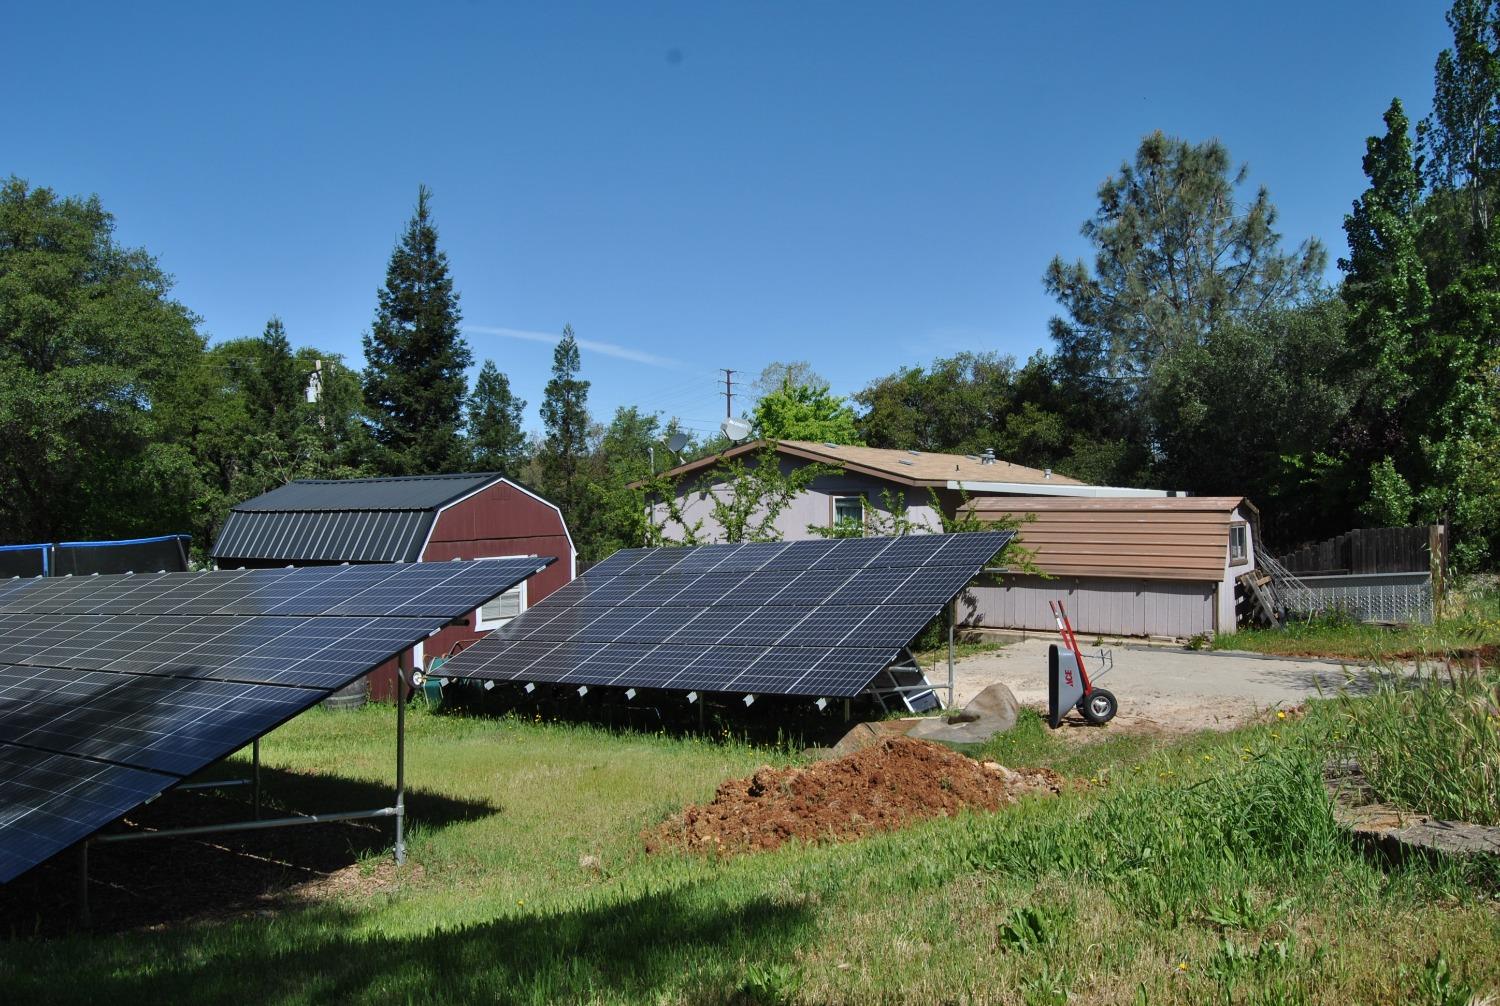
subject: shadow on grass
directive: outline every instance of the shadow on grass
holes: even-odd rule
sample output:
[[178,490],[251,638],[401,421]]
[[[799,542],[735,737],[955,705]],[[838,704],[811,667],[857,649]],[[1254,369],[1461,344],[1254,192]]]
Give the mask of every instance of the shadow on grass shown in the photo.
[[662,733],[674,737],[696,737],[800,749],[829,746],[845,735],[855,724],[888,715],[866,697],[850,701],[850,719],[844,719],[842,700],[830,700],[822,711],[807,697],[762,696],[746,707],[743,694],[709,694],[690,704],[684,692],[639,689],[634,699],[626,700],[623,689],[596,687],[581,697],[574,686],[539,685],[530,694],[518,683],[498,683],[488,691],[478,681],[456,681],[445,686],[438,714],[498,718],[512,716],[528,720],[595,726],[622,732]]
[[[395,835],[393,817],[118,843],[91,843],[89,852],[90,902],[96,932],[124,930],[270,906],[292,888],[322,879],[369,856],[389,852]],[[76,927],[79,853],[76,848],[64,852],[0,888],[0,938],[61,934]],[[262,767],[263,818],[373,809],[394,803],[393,786],[332,775],[300,773]],[[229,789],[173,792],[133,811],[104,834],[241,822],[253,819],[250,786]],[[406,795],[408,821],[435,827],[485,817],[501,809],[491,804],[409,788]],[[212,770],[214,779],[228,778],[223,768]]]
[[30,945],[6,978],[16,1002],[94,1003],[105,993],[110,1003],[315,1001],[324,1002],[573,1002],[614,994],[641,995],[673,988],[691,1002],[759,1002],[739,992],[746,961],[786,960],[811,935],[812,917],[806,905],[780,903],[763,897],[728,904],[691,887],[552,914],[521,914],[414,937],[350,936],[357,915],[333,908],[305,911],[271,923],[248,920],[221,927],[203,927],[153,938],[148,950],[143,937]]

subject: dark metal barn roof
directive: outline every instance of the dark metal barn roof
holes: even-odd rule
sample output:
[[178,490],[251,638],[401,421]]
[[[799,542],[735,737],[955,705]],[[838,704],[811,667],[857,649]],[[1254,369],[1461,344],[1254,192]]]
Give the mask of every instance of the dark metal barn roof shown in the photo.
[[296,481],[234,506],[211,554],[222,564],[242,560],[284,560],[288,562],[365,562],[418,561],[439,509],[503,478],[495,473]]

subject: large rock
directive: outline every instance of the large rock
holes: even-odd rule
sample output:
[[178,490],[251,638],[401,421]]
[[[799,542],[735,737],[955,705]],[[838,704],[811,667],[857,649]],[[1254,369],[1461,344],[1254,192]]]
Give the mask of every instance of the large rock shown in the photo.
[[997,683],[986,688],[973,698],[960,713],[918,721],[906,734],[911,737],[948,743],[965,744],[983,743],[995,735],[1010,729],[1016,724],[1019,706],[1011,690],[1005,684]]

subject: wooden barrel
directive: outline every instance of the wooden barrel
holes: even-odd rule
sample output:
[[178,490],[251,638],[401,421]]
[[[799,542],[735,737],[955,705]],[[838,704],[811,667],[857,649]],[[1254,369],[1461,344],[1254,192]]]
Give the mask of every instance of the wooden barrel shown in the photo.
[[334,692],[320,703],[324,708],[338,710],[354,709],[362,707],[368,701],[368,682],[367,677],[361,677],[350,684]]

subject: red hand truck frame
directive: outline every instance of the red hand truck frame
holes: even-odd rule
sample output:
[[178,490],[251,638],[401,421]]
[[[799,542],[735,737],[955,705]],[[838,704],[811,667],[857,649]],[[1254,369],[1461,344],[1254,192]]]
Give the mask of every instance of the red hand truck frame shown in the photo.
[[[1086,668],[1086,663],[1075,632],[1061,600],[1049,601],[1049,606],[1055,618],[1062,641],[1075,657],[1083,688],[1082,696],[1075,706],[1088,722],[1095,725],[1102,725],[1113,719],[1119,709],[1116,697],[1109,691],[1095,686]],[[1101,651],[1099,676],[1103,676],[1112,666],[1112,659],[1108,651]]]

